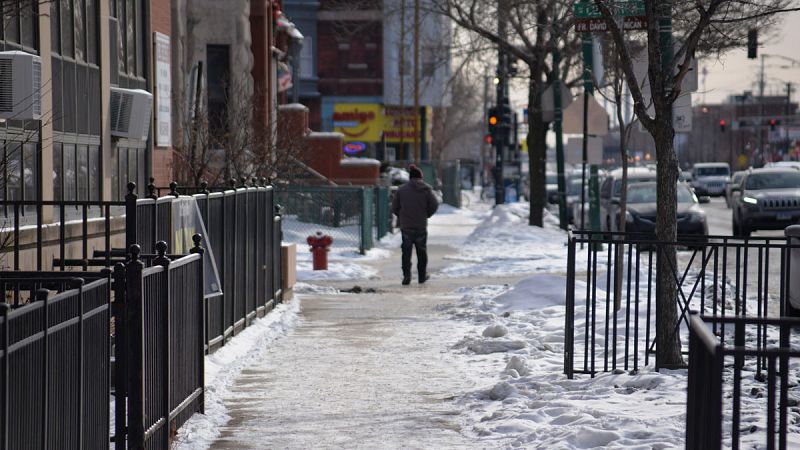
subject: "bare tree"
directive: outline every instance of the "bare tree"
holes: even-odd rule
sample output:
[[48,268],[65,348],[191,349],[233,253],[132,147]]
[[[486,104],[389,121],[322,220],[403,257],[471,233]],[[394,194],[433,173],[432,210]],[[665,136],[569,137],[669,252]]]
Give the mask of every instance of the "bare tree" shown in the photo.
[[[634,110],[639,120],[655,141],[658,166],[658,204],[656,234],[659,241],[674,242],[678,236],[676,223],[678,162],[673,146],[674,130],[672,120],[672,106],[681,93],[682,82],[691,68],[691,61],[702,51],[710,54],[719,53],[742,44],[748,28],[754,27],[762,29],[778,20],[778,13],[791,9],[794,0],[763,0],[756,2],[746,0],[644,0],[647,28],[644,33],[626,34],[612,12],[612,0],[593,0],[604,18],[620,59],[620,64],[633,98]],[[664,367],[682,365],[680,338],[678,334],[677,287],[673,272],[676,265],[676,248],[666,245],[660,252],[657,266],[657,365]],[[641,82],[634,69],[635,54],[632,48],[632,42],[645,47],[648,60],[647,73],[652,101],[652,112],[647,110],[649,102],[643,91]],[[679,45],[673,48],[673,25],[676,32],[675,40]]]
[[530,194],[530,225],[543,226],[543,211],[546,205],[545,175],[546,153],[546,137],[549,124],[543,120],[542,97],[545,86],[554,81],[554,73],[550,56],[554,49],[560,49],[562,57],[560,71],[563,81],[572,85],[577,79],[575,66],[579,48],[577,37],[569,33],[572,21],[571,12],[572,2],[561,0],[503,0],[511,33],[505,37],[497,33],[498,2],[481,0],[433,0],[433,10],[448,17],[457,25],[474,33],[523,63],[527,68],[529,125],[527,139],[529,152]]
[[[482,110],[482,100],[479,96],[481,88],[479,83],[466,72],[458,71],[449,86],[452,98],[452,104],[448,107],[436,108],[433,117],[431,152],[432,158],[438,168],[442,161],[452,159],[454,155],[463,156],[465,152],[457,147],[465,144],[462,138],[466,135],[480,135],[483,127],[482,116],[479,112]],[[481,144],[480,140],[469,140],[476,148],[480,148]]]

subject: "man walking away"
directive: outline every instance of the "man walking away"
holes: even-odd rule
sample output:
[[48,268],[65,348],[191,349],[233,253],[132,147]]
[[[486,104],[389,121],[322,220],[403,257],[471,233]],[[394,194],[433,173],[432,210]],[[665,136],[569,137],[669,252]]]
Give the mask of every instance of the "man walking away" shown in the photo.
[[427,253],[426,249],[427,237],[427,220],[438,210],[438,202],[432,191],[431,185],[424,183],[421,170],[412,164],[409,168],[409,181],[397,190],[392,203],[392,213],[398,217],[398,225],[401,231],[402,239],[402,256],[403,286],[411,283],[411,258],[412,246],[416,248],[419,283],[424,283],[429,278],[426,271],[427,263]]

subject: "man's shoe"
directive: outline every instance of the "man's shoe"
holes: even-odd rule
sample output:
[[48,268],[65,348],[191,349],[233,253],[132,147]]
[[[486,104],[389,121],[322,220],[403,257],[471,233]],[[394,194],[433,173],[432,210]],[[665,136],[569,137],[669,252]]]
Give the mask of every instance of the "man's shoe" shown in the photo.
[[420,284],[424,284],[426,281],[430,279],[430,277],[427,273],[419,278],[419,282]]
[[411,278],[409,277],[404,277],[402,281],[402,285],[409,285],[411,281]]

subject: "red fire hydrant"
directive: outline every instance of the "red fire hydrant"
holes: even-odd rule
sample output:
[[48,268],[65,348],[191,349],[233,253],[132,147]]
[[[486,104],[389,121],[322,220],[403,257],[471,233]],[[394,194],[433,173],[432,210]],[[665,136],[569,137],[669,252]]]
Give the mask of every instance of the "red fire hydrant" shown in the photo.
[[328,262],[327,253],[329,252],[329,248],[332,244],[333,240],[331,236],[325,235],[321,232],[317,232],[316,235],[307,237],[307,242],[310,247],[310,250],[312,254],[313,262],[313,270],[328,270]]

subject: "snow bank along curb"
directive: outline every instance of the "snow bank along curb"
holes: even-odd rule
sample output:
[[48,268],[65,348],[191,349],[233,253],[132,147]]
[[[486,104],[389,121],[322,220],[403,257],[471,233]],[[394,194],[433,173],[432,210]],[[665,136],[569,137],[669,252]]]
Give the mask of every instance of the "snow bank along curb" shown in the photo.
[[258,319],[216,352],[205,357],[205,414],[195,414],[178,430],[173,449],[196,450],[208,448],[220,435],[220,428],[231,420],[223,400],[228,391],[228,387],[246,366],[263,355],[270,343],[285,335],[296,326],[299,320],[300,302],[303,295],[299,295],[288,303],[279,305],[264,317]]

